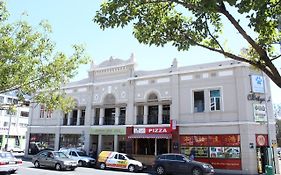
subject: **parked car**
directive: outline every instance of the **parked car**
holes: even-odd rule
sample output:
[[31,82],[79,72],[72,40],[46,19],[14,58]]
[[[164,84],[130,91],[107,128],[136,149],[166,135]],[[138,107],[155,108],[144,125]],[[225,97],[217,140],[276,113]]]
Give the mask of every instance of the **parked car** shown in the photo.
[[60,149],[60,151],[64,152],[68,157],[72,159],[77,161],[78,162],[78,166],[88,166],[90,167],[95,165],[96,161],[95,159],[87,155],[84,151],[76,149],[71,148],[69,149]]
[[15,146],[17,145],[13,146],[8,146],[6,151],[10,152],[23,153],[24,153],[24,149],[19,146]]
[[68,169],[73,171],[74,170],[77,168],[77,161],[71,159],[62,152],[58,151],[51,151],[45,150],[47,151],[42,151],[37,154],[32,158],[32,162],[36,168],[43,167],[55,168],[57,170],[68,170]]
[[15,157],[9,152],[2,152],[1,150],[0,155],[0,172],[3,173],[9,173],[13,174],[17,171],[19,166],[22,165],[22,160]]
[[112,168],[121,169],[125,169],[131,172],[133,172],[142,171],[145,167],[142,163],[136,160],[131,156],[127,154],[117,152],[107,151],[102,151],[99,155],[97,164],[100,169]]
[[196,161],[192,161],[188,159],[186,155],[180,154],[174,154],[170,153],[168,154],[163,154],[156,157],[153,167],[158,175],[163,175],[169,173],[180,174],[180,173],[196,175],[201,175],[214,174],[215,172],[213,167],[209,164]]

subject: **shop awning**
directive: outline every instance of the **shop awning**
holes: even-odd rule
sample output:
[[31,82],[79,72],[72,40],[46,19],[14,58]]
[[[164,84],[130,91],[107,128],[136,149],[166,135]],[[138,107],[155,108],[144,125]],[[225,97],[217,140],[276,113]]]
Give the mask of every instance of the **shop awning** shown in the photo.
[[154,138],[161,139],[170,139],[172,138],[172,134],[133,134],[127,137],[130,138],[152,138],[156,139]]

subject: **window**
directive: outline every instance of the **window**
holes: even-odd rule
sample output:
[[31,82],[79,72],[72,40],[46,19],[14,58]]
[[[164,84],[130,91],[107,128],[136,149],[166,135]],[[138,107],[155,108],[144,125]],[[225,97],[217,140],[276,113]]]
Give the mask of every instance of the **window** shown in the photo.
[[44,116],[45,110],[43,105],[41,105],[40,114],[40,118],[44,118]]
[[12,104],[13,100],[12,98],[8,98],[7,102],[8,104]]
[[213,111],[217,111],[221,109],[221,104],[220,106],[221,101],[220,90],[210,90],[210,110]]
[[4,122],[4,127],[7,126],[8,126],[8,122]]
[[24,117],[28,117],[29,113],[30,112],[21,111],[21,112],[20,116]]
[[204,99],[204,91],[198,91],[194,92],[194,112],[204,112],[204,104],[205,106]]
[[167,155],[166,158],[168,160],[175,160],[175,155]]
[[52,112],[53,111],[49,110],[47,112],[47,118],[51,118],[52,116]]

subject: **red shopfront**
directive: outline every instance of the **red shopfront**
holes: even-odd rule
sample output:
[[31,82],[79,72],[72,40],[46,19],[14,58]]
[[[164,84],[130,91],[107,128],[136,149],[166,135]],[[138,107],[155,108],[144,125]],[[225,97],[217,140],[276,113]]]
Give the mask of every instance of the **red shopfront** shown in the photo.
[[215,167],[213,168],[224,169],[241,170],[241,156],[240,139],[240,135],[236,134],[231,134],[227,135],[180,135],[180,152],[189,156],[191,149],[195,148],[195,160],[212,164]]
[[174,152],[179,152],[179,144],[178,139],[179,141],[178,127],[174,130],[171,129],[171,127],[128,127],[127,130],[127,148],[128,152],[132,154],[143,155],[153,155],[153,156],[165,153]]

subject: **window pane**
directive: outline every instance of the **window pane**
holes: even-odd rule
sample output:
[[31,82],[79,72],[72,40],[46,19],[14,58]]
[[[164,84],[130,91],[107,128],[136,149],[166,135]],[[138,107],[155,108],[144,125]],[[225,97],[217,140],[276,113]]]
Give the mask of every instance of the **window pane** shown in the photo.
[[204,112],[204,91],[196,91],[198,92],[194,92],[194,112]]
[[220,97],[220,90],[211,90],[210,93],[210,97]]
[[216,98],[216,110],[220,110],[220,98]]

